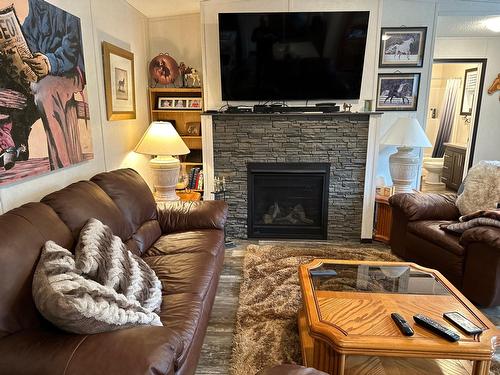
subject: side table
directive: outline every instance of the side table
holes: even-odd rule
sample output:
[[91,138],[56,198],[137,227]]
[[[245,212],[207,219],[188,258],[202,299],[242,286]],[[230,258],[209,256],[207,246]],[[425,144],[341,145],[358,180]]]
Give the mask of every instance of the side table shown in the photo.
[[392,209],[388,201],[390,197],[380,195],[376,195],[375,204],[375,217],[374,240],[382,242],[386,244],[390,244],[390,239],[392,223]]

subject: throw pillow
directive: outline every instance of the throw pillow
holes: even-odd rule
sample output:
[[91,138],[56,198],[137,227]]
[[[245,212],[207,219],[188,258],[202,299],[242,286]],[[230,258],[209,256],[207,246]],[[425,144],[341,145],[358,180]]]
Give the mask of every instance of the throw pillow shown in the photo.
[[464,190],[458,197],[456,201],[456,205],[462,215],[467,215],[480,210],[488,210],[495,209],[500,201],[500,161],[482,161],[469,170],[467,177],[464,183]]
[[97,220],[91,219],[82,230],[75,252],[75,256],[52,241],[48,241],[45,245],[35,271],[33,282],[33,298],[38,309],[44,317],[58,327],[69,332],[84,334],[97,333],[140,325],[162,325],[159,317],[155,312],[161,304],[161,284],[155,274],[143,260],[130,253],[118,237],[113,236],[110,229]]

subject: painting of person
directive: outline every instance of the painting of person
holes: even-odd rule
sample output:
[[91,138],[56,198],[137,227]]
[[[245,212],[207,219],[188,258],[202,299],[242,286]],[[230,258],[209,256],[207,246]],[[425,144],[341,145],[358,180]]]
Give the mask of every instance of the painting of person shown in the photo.
[[[86,82],[81,33],[80,19],[73,15],[43,0],[15,0],[10,10],[11,0],[0,0],[0,15],[7,17],[5,25],[17,21],[23,34],[18,33],[16,42],[24,42],[28,49],[27,54],[15,55],[7,42],[12,33],[4,33],[0,40],[0,184],[8,183],[51,170],[63,168],[92,158],[93,154],[85,86]],[[34,75],[17,74],[20,67]],[[2,25],[3,18],[0,18],[0,29],[5,29]]]

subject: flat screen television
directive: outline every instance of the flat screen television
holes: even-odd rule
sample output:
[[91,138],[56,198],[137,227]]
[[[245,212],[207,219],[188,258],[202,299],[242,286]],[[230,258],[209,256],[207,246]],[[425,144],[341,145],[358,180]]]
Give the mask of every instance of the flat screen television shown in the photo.
[[369,18],[369,11],[348,11],[342,12],[230,13],[219,13],[219,33],[222,95],[222,100],[258,101],[359,99]]

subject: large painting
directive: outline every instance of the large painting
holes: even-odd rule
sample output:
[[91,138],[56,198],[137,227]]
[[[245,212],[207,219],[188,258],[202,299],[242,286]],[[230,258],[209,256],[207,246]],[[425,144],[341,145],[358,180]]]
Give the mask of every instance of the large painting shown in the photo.
[[42,0],[0,0],[0,186],[51,171],[67,167],[93,158],[93,152],[87,100],[85,68],[84,64],[80,18]]

